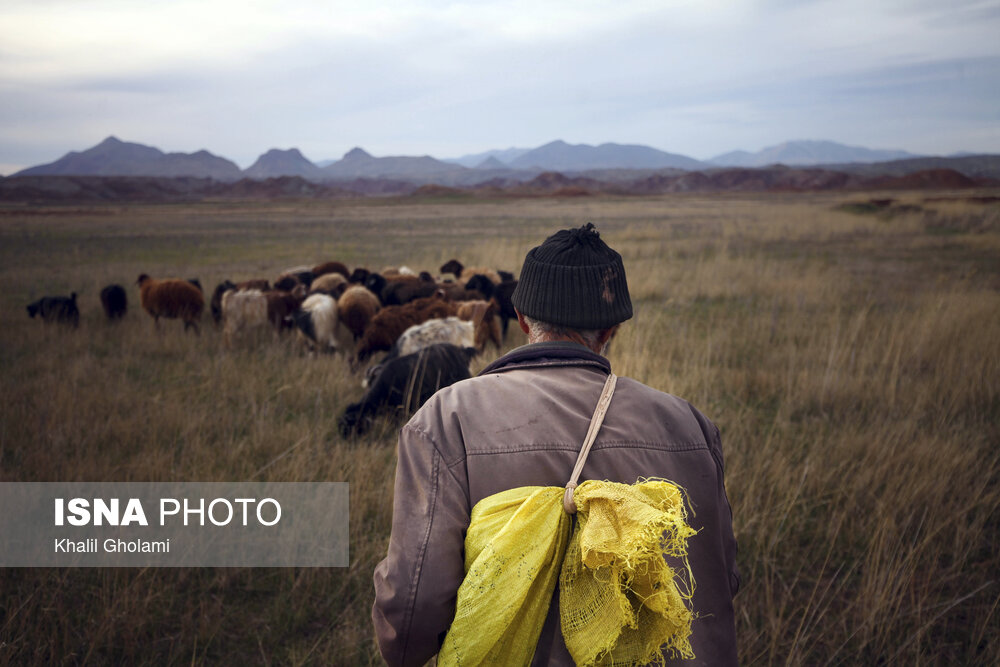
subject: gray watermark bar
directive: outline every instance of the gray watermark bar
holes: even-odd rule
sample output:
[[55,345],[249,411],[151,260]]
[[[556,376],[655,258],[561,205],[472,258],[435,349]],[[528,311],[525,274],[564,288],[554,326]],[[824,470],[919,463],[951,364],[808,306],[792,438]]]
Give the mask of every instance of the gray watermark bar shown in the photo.
[[349,484],[344,482],[226,483],[174,483],[0,482],[0,567],[345,567],[349,565]]

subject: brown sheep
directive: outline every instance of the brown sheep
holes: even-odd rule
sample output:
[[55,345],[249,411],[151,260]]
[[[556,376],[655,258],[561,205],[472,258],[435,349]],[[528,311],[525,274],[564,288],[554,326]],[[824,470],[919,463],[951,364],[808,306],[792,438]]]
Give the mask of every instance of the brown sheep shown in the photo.
[[365,330],[357,347],[356,360],[363,363],[376,351],[389,350],[401,334],[409,327],[434,318],[442,318],[457,315],[457,304],[434,297],[415,299],[406,305],[385,307],[374,316]]
[[351,275],[350,271],[343,263],[335,261],[322,263],[312,268],[311,271],[316,278],[329,274],[337,274],[342,275],[346,280]]
[[456,276],[458,282],[464,284],[470,280],[474,275],[485,275],[496,285],[500,284],[502,280],[501,276],[496,270],[483,267],[465,267],[457,259],[453,259],[439,267],[442,274],[451,273]]
[[401,305],[419,298],[430,297],[437,291],[438,285],[433,279],[425,280],[417,276],[398,276],[391,278],[387,278],[386,283],[379,295],[383,305]]
[[378,297],[365,287],[358,285],[354,285],[345,290],[338,300],[339,320],[352,334],[356,340],[363,335],[365,329],[381,307]]
[[502,347],[502,340],[500,324],[498,318],[499,306],[496,300],[492,299],[488,302],[483,300],[458,302],[456,315],[461,319],[472,322],[475,326],[474,341],[475,346],[478,350],[482,351],[488,341],[493,343],[498,350]]
[[290,317],[300,306],[307,294],[307,289],[305,285],[299,284],[290,291],[273,290],[263,293],[267,300],[267,318],[277,331],[294,328]]
[[310,294],[317,293],[323,293],[338,298],[347,286],[347,279],[339,273],[331,272],[322,275],[315,279],[310,286],[309,291]]
[[141,274],[137,281],[140,291],[140,299],[143,309],[153,317],[156,328],[160,317],[170,319],[179,318],[184,321],[184,328],[193,327],[196,333],[199,333],[199,323],[204,305],[204,297],[199,289],[186,280],[176,279],[155,280],[146,274]]

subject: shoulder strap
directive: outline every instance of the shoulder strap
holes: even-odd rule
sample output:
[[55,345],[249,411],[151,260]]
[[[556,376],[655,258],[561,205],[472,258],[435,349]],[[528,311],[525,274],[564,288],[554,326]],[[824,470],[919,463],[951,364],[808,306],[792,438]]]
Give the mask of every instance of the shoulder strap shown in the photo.
[[566,486],[563,502],[564,510],[569,514],[575,514],[577,510],[573,495],[590,450],[602,425],[616,386],[617,377],[613,372],[609,374],[591,420],[587,435],[580,451],[569,481]]

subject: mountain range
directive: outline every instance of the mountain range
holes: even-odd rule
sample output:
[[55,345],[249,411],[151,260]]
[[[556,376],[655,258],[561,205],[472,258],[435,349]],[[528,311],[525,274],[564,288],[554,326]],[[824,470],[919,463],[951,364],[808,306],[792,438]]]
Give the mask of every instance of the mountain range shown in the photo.
[[603,144],[595,146],[554,141],[534,149],[510,148],[443,160],[428,156],[401,156],[375,157],[358,147],[351,150],[338,160],[313,163],[297,149],[271,149],[259,157],[249,168],[242,170],[233,162],[203,150],[193,153],[166,153],[154,147],[122,141],[112,135],[92,148],[79,152],[73,151],[54,162],[25,169],[12,176],[62,175],[67,176],[192,177],[231,183],[243,179],[260,180],[283,177],[298,177],[311,182],[343,182],[359,179],[391,179],[419,185],[430,184],[464,187],[499,179],[510,182],[527,182],[546,171],[611,180],[646,175],[715,170],[728,167],[756,168],[776,165],[797,166],[837,165],[841,171],[869,174],[900,174],[890,166],[904,161],[911,170],[948,167],[955,161],[979,165],[976,177],[997,178],[991,161],[985,168],[977,157],[945,158],[922,157],[896,150],[875,150],[827,141],[790,141],[755,152],[735,151],[703,161],[641,145]]

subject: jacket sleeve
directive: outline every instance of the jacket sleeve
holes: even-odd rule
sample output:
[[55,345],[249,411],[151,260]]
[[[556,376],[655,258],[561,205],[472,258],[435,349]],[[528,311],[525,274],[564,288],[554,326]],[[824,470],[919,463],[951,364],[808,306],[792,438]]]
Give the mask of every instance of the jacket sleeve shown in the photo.
[[457,591],[464,577],[464,537],[469,521],[468,496],[454,476],[429,435],[409,423],[400,432],[394,494],[392,528],[387,556],[376,568],[374,578],[376,596],[372,616],[380,652],[388,665],[422,665],[437,653],[454,616]]

